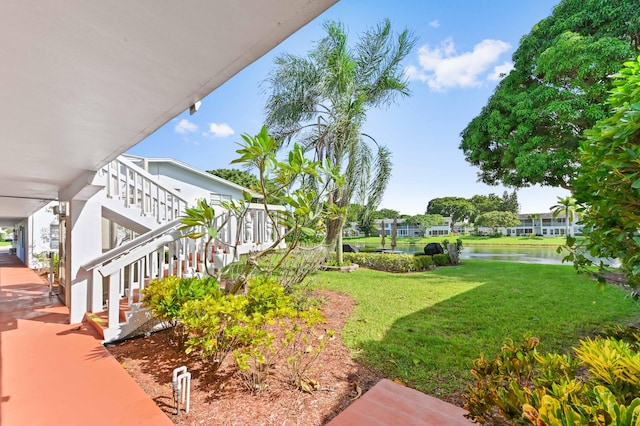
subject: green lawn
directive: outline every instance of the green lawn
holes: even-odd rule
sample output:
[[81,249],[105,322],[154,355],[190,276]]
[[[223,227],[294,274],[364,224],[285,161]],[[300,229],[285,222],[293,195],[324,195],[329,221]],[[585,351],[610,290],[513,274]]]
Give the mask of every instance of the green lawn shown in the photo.
[[425,273],[393,274],[363,269],[349,274],[330,272],[319,273],[314,277],[320,287],[343,291],[351,295],[358,304],[343,330],[343,341],[352,350],[355,357],[383,371],[392,379],[398,379],[417,389],[451,401],[462,392],[470,377],[471,361],[482,352],[489,356],[494,356],[506,338],[521,339],[527,333],[541,338],[541,350],[567,351],[582,337],[607,324],[626,322],[638,317],[640,306],[626,295],[620,288],[612,286],[599,287],[595,282],[576,274],[572,266],[510,263],[479,261],[465,261],[464,266],[439,268]]
[[[397,238],[398,245],[409,244],[424,245],[431,242],[442,242],[445,238],[452,242],[459,238],[463,241],[463,246],[493,245],[500,246],[528,246],[532,245],[537,246],[552,246],[556,247],[565,244],[565,237],[505,237],[491,238],[487,236],[470,236],[466,235],[460,236],[451,235],[449,236],[443,236],[423,238]],[[357,238],[344,238],[344,243],[358,243],[375,244],[380,245],[381,237],[359,237]],[[391,239],[387,236],[385,244],[386,247],[390,247]]]
[[1,241],[0,242],[0,246],[10,246],[12,243],[11,242]]

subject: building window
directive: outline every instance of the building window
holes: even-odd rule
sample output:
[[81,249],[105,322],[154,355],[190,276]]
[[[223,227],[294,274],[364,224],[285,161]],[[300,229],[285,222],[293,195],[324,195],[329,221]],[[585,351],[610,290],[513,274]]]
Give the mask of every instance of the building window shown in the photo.
[[210,199],[210,203],[213,205],[221,205],[222,202],[228,202],[232,200],[232,199],[231,195],[223,194],[217,194],[211,193]]

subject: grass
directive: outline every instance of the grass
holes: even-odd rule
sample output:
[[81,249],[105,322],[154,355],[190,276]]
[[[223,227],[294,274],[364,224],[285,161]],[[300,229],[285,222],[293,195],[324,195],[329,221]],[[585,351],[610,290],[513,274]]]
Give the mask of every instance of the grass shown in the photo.
[[8,241],[0,241],[0,246],[8,246],[12,245],[12,242]]
[[[451,235],[444,236],[417,238],[397,238],[398,245],[409,244],[424,245],[431,242],[437,242],[441,243],[445,238],[454,243],[459,237],[463,242],[463,246],[495,245],[496,246],[552,246],[556,247],[562,245],[566,242],[564,237],[501,237],[493,238],[486,236],[474,236],[464,235],[460,236]],[[344,243],[360,243],[380,245],[380,237],[359,237],[355,238],[344,238]],[[391,239],[387,236],[385,245],[389,247]]]
[[464,390],[470,379],[471,362],[482,353],[494,357],[505,339],[521,340],[525,335],[535,335],[541,339],[541,350],[567,352],[582,337],[607,324],[627,322],[637,318],[640,313],[640,305],[626,296],[626,292],[615,286],[598,286],[595,282],[576,274],[572,267],[563,265],[543,265],[478,261],[465,261],[464,266],[439,268],[425,273],[394,274],[362,269],[350,274],[323,272],[314,276],[320,287],[344,291],[356,300],[355,310],[343,330],[343,341],[353,351],[354,357],[419,390],[454,402]]

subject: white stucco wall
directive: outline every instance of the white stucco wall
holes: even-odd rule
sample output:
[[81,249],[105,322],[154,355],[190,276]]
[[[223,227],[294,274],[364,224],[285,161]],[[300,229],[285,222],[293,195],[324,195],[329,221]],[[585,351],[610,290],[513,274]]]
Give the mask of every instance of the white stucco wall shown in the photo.
[[57,247],[52,249],[51,242],[51,224],[58,225],[58,218],[53,212],[53,207],[58,205],[58,202],[51,202],[31,216],[27,221],[26,232],[24,236],[24,243],[26,254],[24,261],[26,265],[32,268],[37,268],[46,266],[39,261],[38,255],[53,251],[57,251]]

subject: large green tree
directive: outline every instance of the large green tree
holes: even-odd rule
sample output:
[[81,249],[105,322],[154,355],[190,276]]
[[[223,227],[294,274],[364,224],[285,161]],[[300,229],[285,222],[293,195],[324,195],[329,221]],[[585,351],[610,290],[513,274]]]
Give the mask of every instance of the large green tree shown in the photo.
[[371,214],[372,218],[375,219],[391,219],[400,218],[400,212],[396,210],[390,209],[385,209],[380,209],[372,213]]
[[492,211],[505,211],[515,213],[517,213],[519,209],[519,205],[516,192],[514,191],[510,194],[506,191],[504,191],[502,197],[492,193],[487,195],[474,195],[470,200],[473,206],[474,211],[471,221],[475,221],[475,218],[480,215]]
[[587,132],[587,139],[581,144],[580,153],[581,166],[574,182],[574,195],[578,203],[583,206],[581,219],[586,237],[586,246],[592,256],[602,258],[617,258],[621,260],[623,269],[634,286],[640,283],[640,237],[638,233],[640,228],[640,58],[632,62],[628,62],[614,81],[614,89],[608,101],[611,112],[609,117],[597,123],[593,129]]
[[521,223],[516,214],[511,212],[499,211],[492,211],[484,213],[477,218],[475,224],[477,226],[488,227],[492,228],[495,233],[499,227],[505,227],[505,228],[517,226]]
[[257,188],[259,184],[258,178],[254,175],[252,173],[236,169],[229,169],[219,168],[221,169],[208,170],[206,172],[214,175],[247,188]]
[[472,218],[474,213],[473,205],[470,200],[459,197],[444,197],[440,198],[436,198],[429,201],[426,211],[426,214],[435,214],[447,217],[451,217],[451,227],[453,228],[454,224],[461,221],[467,220]]
[[[344,173],[346,184],[330,195],[330,202],[339,207],[346,207],[351,201],[364,205],[368,211],[374,211],[380,202],[391,175],[391,153],[386,147],[376,142],[371,136],[362,133],[368,109],[388,106],[399,98],[409,95],[408,82],[401,63],[415,44],[415,38],[406,30],[397,35],[392,32],[389,20],[363,33],[355,45],[349,46],[345,26],[336,22],[327,22],[324,27],[327,34],[306,57],[288,54],[276,57],[275,68],[265,82],[267,91],[266,120],[272,134],[286,142],[295,140],[304,145],[320,161],[327,159]],[[337,241],[339,260],[341,252],[341,232],[344,221],[335,220],[328,224],[328,241]]]
[[640,45],[640,14],[637,0],[564,0],[553,9],[552,15],[536,24],[528,35],[523,37],[513,57],[514,68],[500,83],[480,114],[471,121],[461,134],[462,140],[460,146],[468,162],[480,168],[479,178],[483,183],[522,187],[538,184],[570,189],[570,180],[579,161],[577,151],[582,132],[607,115],[604,102],[611,87],[610,75],[619,69],[622,62],[635,56]]

